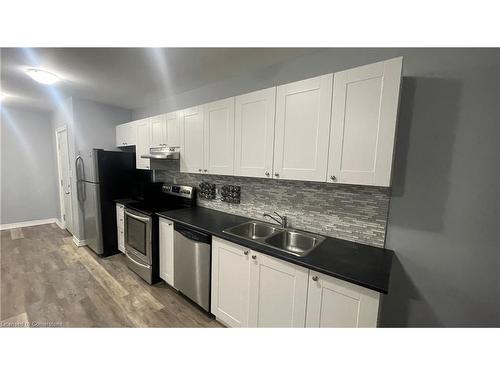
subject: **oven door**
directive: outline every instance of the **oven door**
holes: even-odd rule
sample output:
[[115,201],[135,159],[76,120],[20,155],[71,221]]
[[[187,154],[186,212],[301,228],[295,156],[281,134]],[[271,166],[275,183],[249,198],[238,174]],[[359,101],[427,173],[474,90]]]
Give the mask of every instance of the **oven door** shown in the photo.
[[127,254],[143,262],[147,265],[152,265],[152,218],[133,210],[125,209],[124,228],[125,246]]

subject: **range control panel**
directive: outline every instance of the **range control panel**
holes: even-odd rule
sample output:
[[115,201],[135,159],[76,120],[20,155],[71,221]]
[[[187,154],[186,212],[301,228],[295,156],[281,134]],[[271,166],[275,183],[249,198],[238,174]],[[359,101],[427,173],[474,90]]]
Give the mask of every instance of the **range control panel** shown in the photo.
[[190,186],[174,185],[167,184],[163,184],[162,190],[164,194],[165,193],[178,196],[185,198],[192,199],[194,194],[194,188]]

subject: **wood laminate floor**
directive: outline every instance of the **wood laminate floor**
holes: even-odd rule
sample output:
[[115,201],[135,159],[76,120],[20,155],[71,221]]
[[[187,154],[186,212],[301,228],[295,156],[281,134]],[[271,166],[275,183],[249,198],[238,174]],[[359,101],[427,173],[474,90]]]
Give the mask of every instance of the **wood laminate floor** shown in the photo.
[[1,326],[6,327],[16,326],[83,327],[222,327],[218,322],[163,282],[150,286],[126,267],[124,254],[119,254],[101,259],[86,247],[76,247],[73,243],[71,235],[54,224],[49,224],[1,231],[0,256],[1,269],[0,280],[0,291],[1,299],[0,314]]

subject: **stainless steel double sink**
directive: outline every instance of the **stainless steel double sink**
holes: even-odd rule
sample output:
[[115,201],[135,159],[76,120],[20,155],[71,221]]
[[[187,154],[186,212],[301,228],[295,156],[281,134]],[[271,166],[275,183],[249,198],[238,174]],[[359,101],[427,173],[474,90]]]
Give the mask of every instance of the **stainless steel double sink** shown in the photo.
[[250,221],[233,227],[224,229],[223,232],[234,236],[266,245],[278,250],[302,257],[307,255],[319,245],[325,238],[320,235],[304,232],[289,228],[283,228],[272,224],[256,221]]

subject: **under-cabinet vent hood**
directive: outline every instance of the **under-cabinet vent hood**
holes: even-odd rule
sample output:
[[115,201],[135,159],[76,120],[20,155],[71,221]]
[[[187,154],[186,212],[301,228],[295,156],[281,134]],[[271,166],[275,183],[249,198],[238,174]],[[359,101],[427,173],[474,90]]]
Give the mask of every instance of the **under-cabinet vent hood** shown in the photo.
[[175,147],[153,147],[151,148],[150,149],[150,153],[145,155],[141,155],[141,158],[150,159],[160,159],[179,160],[180,154],[179,152],[179,148]]

